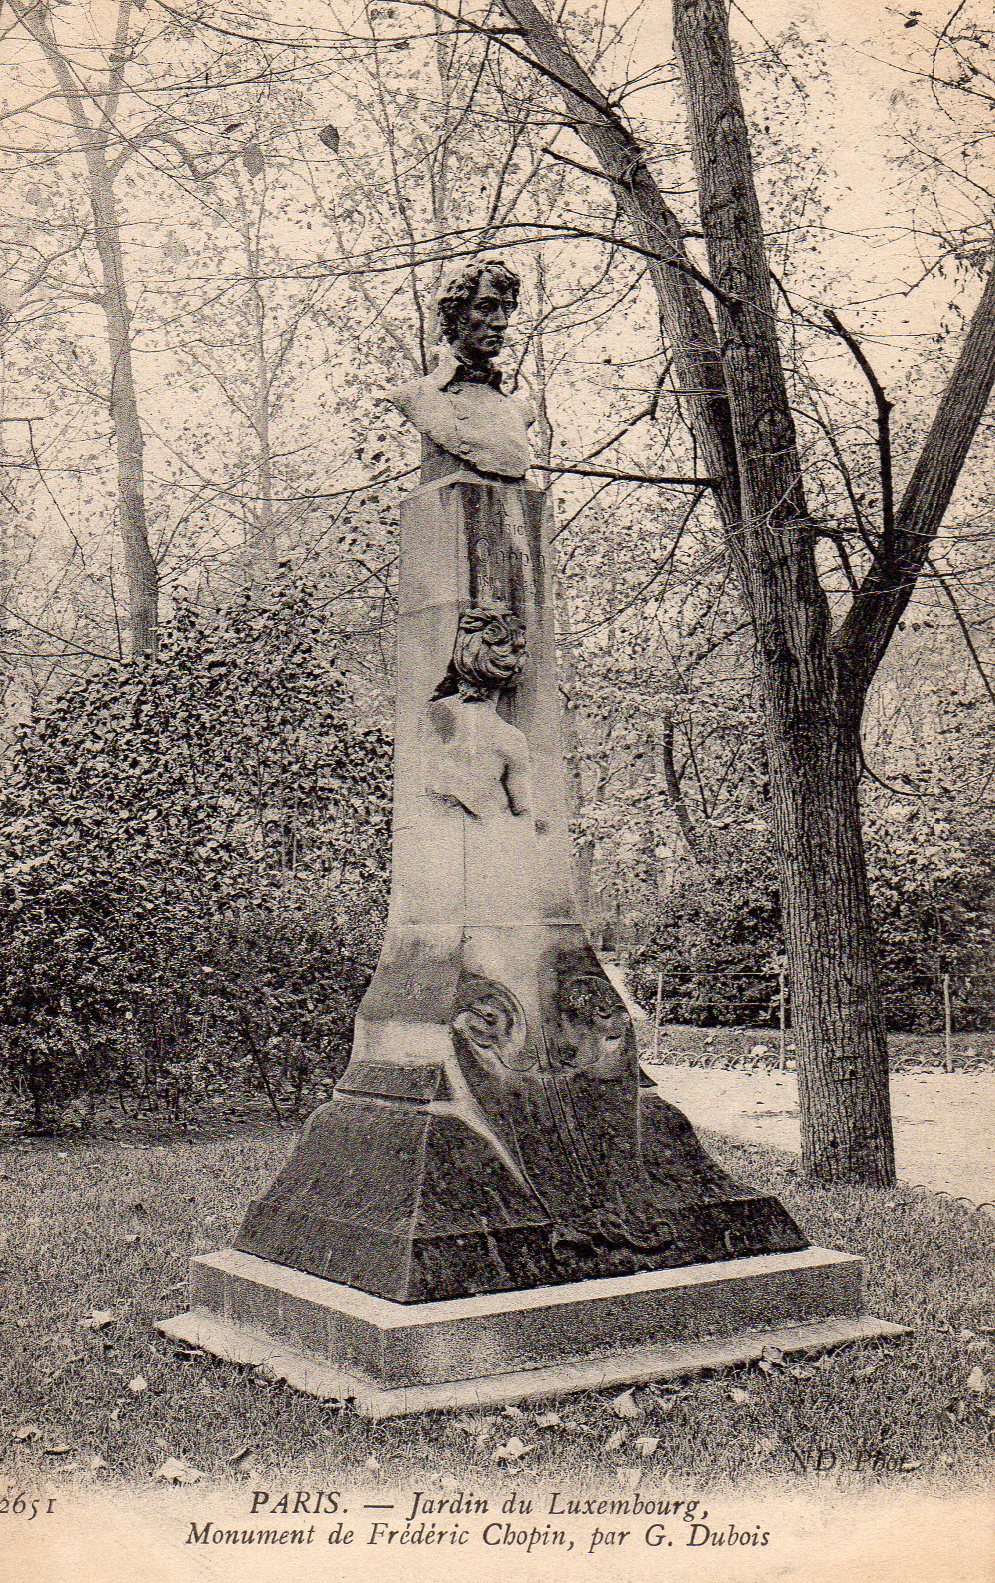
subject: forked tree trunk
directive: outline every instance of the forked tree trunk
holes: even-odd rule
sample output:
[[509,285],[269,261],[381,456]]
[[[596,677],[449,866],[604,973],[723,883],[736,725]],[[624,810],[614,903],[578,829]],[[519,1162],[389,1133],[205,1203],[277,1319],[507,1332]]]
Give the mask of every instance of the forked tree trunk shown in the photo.
[[708,259],[707,282],[689,258],[681,228],[629,127],[567,47],[555,24],[530,0],[498,0],[542,70],[557,85],[578,136],[591,148],[617,192],[641,247],[658,255],[649,268],[701,457],[719,483],[713,493],[756,639],[756,660],[764,701],[785,928],[792,978],[806,1170],[824,1180],[857,1179],[888,1186],[894,1178],[886,1057],[858,803],[860,717],[868,688],[920,574],[995,383],[995,264],[894,519],[885,509],[872,563],[841,625],[834,632],[816,558],[816,529],[808,508],[781,355],[748,134],[731,53],[727,0],[673,0],[675,45],[681,72]]

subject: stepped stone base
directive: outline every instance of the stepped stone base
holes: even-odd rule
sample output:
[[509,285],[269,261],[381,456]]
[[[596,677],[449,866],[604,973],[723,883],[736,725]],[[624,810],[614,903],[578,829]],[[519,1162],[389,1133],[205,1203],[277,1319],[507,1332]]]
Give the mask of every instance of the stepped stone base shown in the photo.
[[251,1365],[312,1395],[351,1400],[360,1415],[376,1418],[436,1408],[469,1407],[664,1378],[750,1361],[772,1345],[786,1353],[822,1349],[864,1339],[902,1335],[902,1327],[861,1314],[862,1260],[816,1247],[799,1251],[437,1302],[399,1304],[231,1249],[191,1260],[191,1310],[157,1325],[160,1332],[233,1362]]

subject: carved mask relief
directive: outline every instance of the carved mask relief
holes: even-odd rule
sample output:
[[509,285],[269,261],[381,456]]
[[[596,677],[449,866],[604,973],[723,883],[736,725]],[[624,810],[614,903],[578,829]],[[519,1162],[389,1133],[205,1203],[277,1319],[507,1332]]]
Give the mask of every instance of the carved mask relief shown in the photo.
[[562,977],[557,988],[555,1010],[556,1066],[584,1070],[597,1069],[601,1075],[614,1075],[626,1066],[629,1051],[631,1023],[623,1003],[609,982],[598,973],[581,971]]
[[496,605],[474,605],[463,611],[459,617],[452,657],[445,676],[436,688],[433,699],[457,694],[468,701],[490,700],[493,695],[512,690],[519,680],[527,662],[526,631],[524,621],[507,607]]
[[475,605],[460,613],[451,661],[427,706],[420,729],[426,791],[475,818],[508,814],[531,821],[533,802],[529,745],[523,733],[498,714],[497,705],[503,695],[514,689],[527,664],[525,623],[510,609],[495,605]]

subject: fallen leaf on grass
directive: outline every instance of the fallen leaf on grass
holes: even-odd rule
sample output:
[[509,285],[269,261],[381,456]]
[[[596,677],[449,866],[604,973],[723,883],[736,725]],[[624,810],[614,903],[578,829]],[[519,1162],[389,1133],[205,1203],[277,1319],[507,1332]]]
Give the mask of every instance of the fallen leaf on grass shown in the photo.
[[493,1455],[494,1461],[513,1462],[518,1461],[534,1448],[524,1443],[518,1436],[513,1436],[505,1443],[495,1448]]
[[95,1472],[99,1472],[107,1469],[109,1465],[100,1455],[95,1455],[90,1458],[88,1466],[90,1471]]
[[560,1415],[554,1412],[550,1412],[542,1415],[537,1415],[534,1421],[536,1427],[542,1429],[557,1427],[563,1425],[564,1421]]
[[43,1454],[51,1456],[61,1456],[71,1454],[73,1447],[67,1444],[54,1444],[43,1446]]
[[512,1419],[523,1419],[526,1415],[522,1409],[513,1405],[503,1407],[501,1415]]
[[747,1391],[737,1387],[732,1387],[728,1393],[729,1399],[736,1405],[745,1405],[750,1403],[752,1399]]
[[984,1394],[988,1386],[987,1377],[979,1366],[975,1366],[967,1376],[966,1388],[977,1394]]
[[205,1476],[202,1471],[176,1458],[169,1458],[156,1470],[155,1477],[166,1482],[181,1485],[189,1485],[200,1481]]
[[20,1442],[32,1442],[41,1438],[41,1431],[40,1427],[34,1424],[20,1426],[14,1430],[12,1436],[13,1440]]
[[638,1453],[643,1459],[654,1455],[660,1444],[660,1438],[655,1436],[645,1436],[638,1436],[634,1443],[636,1449]]
[[113,1310],[91,1311],[90,1315],[86,1318],[79,1321],[80,1328],[95,1332],[103,1329],[115,1321],[117,1317]]
[[374,1456],[370,1456],[364,1463],[365,1468],[374,1472],[380,1471],[381,1465],[379,1459]]
[[128,1384],[128,1390],[136,1395],[140,1394],[148,1389],[148,1382],[141,1376],[135,1376]]
[[483,1448],[494,1431],[494,1426],[498,1421],[496,1415],[486,1415],[475,1419],[465,1416],[457,1421],[457,1427],[474,1436],[474,1444],[479,1449]]
[[643,1409],[635,1403],[633,1389],[628,1389],[612,1400],[611,1407],[617,1416],[627,1419],[633,1419],[643,1416]]
[[620,1428],[612,1433],[606,1441],[604,1449],[607,1451],[613,1451],[619,1449],[626,1439],[627,1432],[624,1428]]

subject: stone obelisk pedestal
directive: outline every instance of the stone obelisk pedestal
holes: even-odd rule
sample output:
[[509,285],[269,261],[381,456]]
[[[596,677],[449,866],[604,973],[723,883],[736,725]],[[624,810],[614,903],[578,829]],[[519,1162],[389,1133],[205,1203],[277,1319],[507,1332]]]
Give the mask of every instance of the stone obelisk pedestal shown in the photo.
[[353,1055],[331,1101],[314,1112],[282,1173],[248,1211],[234,1249],[192,1262],[191,1310],[159,1328],[234,1361],[257,1363],[309,1392],[344,1397],[372,1416],[651,1378],[758,1356],[766,1344],[792,1351],[898,1330],[862,1316],[859,1259],[812,1248],[778,1201],[731,1179],[702,1149],[690,1125],[639,1071],[631,1020],[588,941],[573,898],[559,723],[547,495],[458,470],[417,489],[402,506],[392,890],[387,931],[377,971],[357,1014]]

